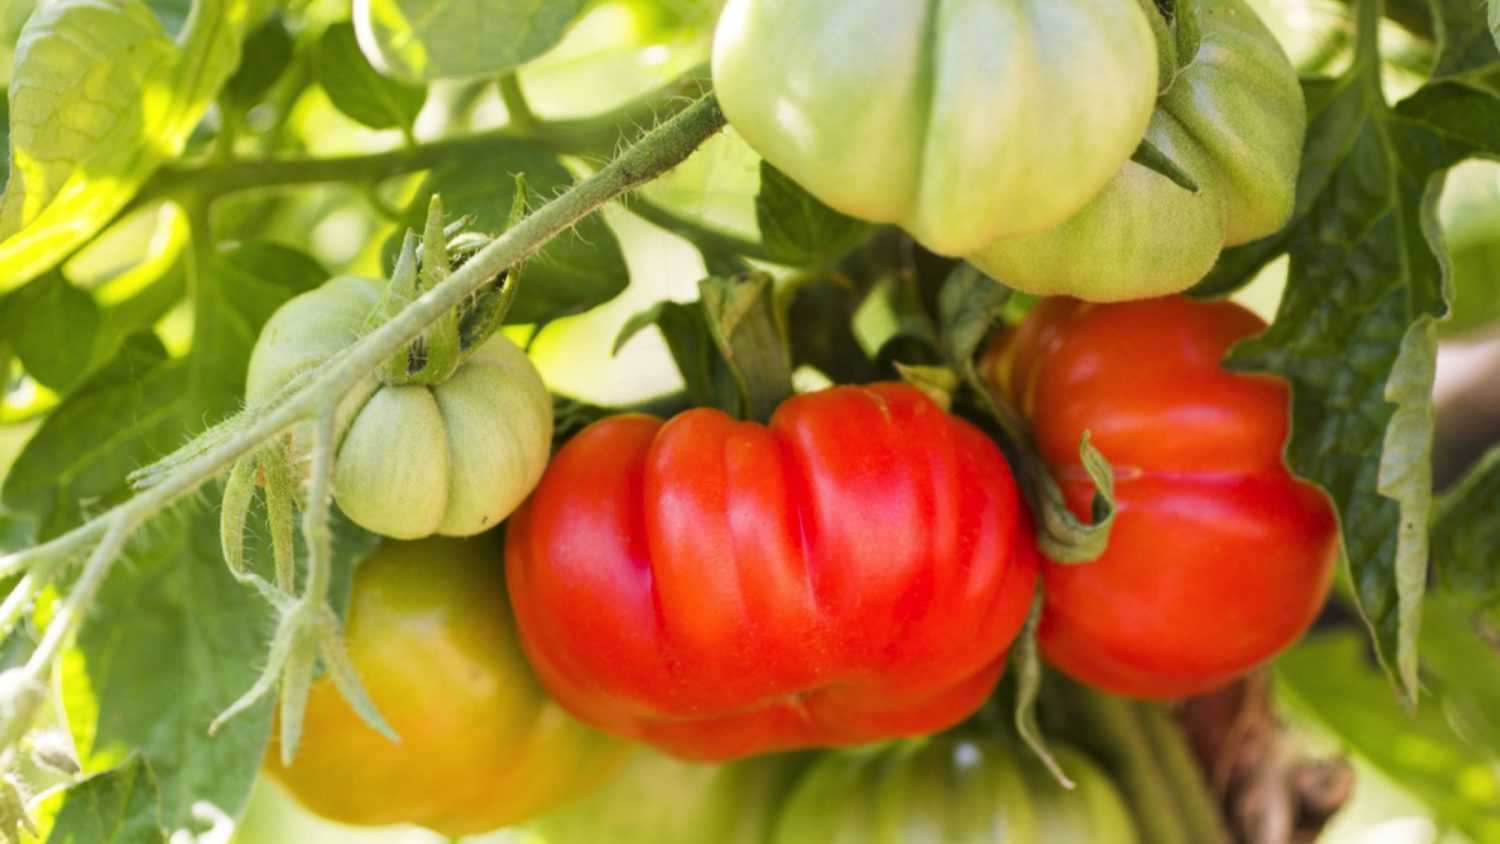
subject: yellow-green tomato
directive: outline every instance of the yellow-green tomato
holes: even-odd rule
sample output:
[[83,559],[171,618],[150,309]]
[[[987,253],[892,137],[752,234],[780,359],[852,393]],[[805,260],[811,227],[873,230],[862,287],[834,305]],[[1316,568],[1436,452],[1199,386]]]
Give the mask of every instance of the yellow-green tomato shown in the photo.
[[1079,754],[1065,751],[1060,761],[1078,783],[1077,791],[1069,793],[1032,761],[1022,762],[1003,739],[946,735],[923,741],[906,742],[871,751],[825,753],[801,778],[782,807],[772,844],[1044,844],[1136,844],[1136,835],[1125,805],[1103,774]]
[[346,629],[349,653],[375,705],[401,739],[394,744],[361,721],[326,676],[315,683],[308,701],[301,743],[292,767],[282,767],[274,745],[266,761],[268,771],[311,811],[338,822],[360,825],[417,824],[450,836],[475,834],[524,821],[602,783],[630,751],[628,744],[598,733],[574,720],[548,698],[534,676],[519,645],[507,598],[500,544],[489,536],[466,540],[434,538],[412,543],[388,542],[356,571]]
[[1158,89],[1158,56],[1149,18],[1132,0],[728,0],[716,31],[711,63],[716,91],[728,121],[762,156],[828,205],[854,217],[900,225],[930,249],[950,256],[974,253],[998,238],[1019,236],[1050,229],[1083,207],[1133,154],[1148,124]]
[[[334,496],[344,513],[364,528],[397,539],[416,539],[432,535],[469,536],[491,528],[517,508],[540,478],[551,449],[552,401],[535,367],[516,345],[499,333],[473,352],[448,380],[436,385],[381,385],[372,378],[341,409],[343,437],[335,463]],[[289,301],[268,322],[251,357],[246,399],[253,404],[267,399],[295,376],[326,363],[331,356],[354,341],[380,296],[379,282],[344,276]]]
[[1305,105],[1295,70],[1271,32],[1243,0],[1199,0],[1194,6],[1199,41],[1162,96],[1145,137],[1194,179],[1200,190],[1193,194],[1143,165],[1128,161],[1090,204],[1056,227],[1032,236],[998,240],[968,257],[971,262],[1008,285],[1039,295],[1065,294],[1097,302],[1168,295],[1193,285],[1209,271],[1223,248],[1273,234],[1285,224],[1292,211],[1306,121]]

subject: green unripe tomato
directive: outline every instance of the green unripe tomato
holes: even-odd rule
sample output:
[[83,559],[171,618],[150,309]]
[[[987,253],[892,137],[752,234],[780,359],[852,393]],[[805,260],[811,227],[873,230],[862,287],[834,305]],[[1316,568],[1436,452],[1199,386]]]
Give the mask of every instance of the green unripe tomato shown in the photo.
[[[415,539],[433,535],[470,536],[491,528],[518,507],[540,478],[551,450],[552,400],[536,370],[522,351],[499,333],[470,355],[448,380],[436,385],[382,385],[372,376],[341,405],[339,427],[344,434],[335,463],[333,494],[348,518],[367,529],[396,539]],[[342,276],[289,301],[269,320],[251,356],[246,399],[252,404],[266,400],[291,379],[322,364],[356,339],[380,296],[380,282]]]
[[1145,136],[1191,176],[1200,189],[1195,195],[1140,164],[1125,162],[1115,177],[1086,207],[1058,226],[1040,234],[997,241],[968,257],[972,263],[1006,284],[1037,295],[1064,294],[1099,302],[1158,296],[1184,290],[1205,276],[1223,248],[1273,234],[1285,224],[1292,211],[1306,119],[1305,105],[1295,70],[1271,32],[1243,0],[1201,0],[1195,5],[1200,42],[1162,96]]
[[783,804],[772,844],[993,844],[1136,844],[1137,838],[1126,807],[1106,777],[1082,755],[1064,749],[1059,760],[1079,786],[1069,793],[1033,761],[1021,762],[1005,740],[948,735],[917,742],[906,742],[872,751],[826,753],[805,772]]
[[608,842],[634,842],[654,844],[767,844],[778,806],[809,757],[805,754],[778,754],[755,757],[730,764],[707,764],[687,762],[642,749],[603,788],[540,819],[533,826],[547,844],[604,844]]
[[1111,179],[1136,148],[1149,122],[1158,89],[1158,54],[1149,19],[1132,0],[728,0],[716,31],[711,65],[717,94],[728,121],[762,156],[828,205],[860,219],[899,224],[930,249],[950,256],[974,253],[995,240],[1048,230],[1078,211]]

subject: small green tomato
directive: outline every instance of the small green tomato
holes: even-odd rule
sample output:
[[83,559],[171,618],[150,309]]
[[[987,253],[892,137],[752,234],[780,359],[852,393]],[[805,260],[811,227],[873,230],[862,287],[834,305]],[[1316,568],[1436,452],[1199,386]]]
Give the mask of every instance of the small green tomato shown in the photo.
[[[551,399],[538,373],[521,349],[499,333],[471,353],[450,378],[436,385],[383,385],[371,375],[340,407],[337,426],[344,434],[334,466],[335,501],[349,518],[364,528],[396,539],[417,539],[432,535],[469,536],[493,527],[518,507],[538,481],[549,457],[553,424]],[[323,364],[357,339],[380,298],[381,282],[341,276],[286,303],[267,324],[252,355],[245,393],[250,404],[266,401],[292,379]]]

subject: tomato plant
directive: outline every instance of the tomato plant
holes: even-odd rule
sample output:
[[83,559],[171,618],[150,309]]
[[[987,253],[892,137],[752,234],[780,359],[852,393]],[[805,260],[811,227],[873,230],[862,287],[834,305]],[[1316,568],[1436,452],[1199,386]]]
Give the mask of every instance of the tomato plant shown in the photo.
[[714,410],[691,410],[665,422],[645,415],[610,417],[581,432],[558,453],[532,500],[514,518],[507,536],[507,565],[523,640],[547,688],[578,717],[607,731],[643,739],[688,758],[725,759],[762,751],[822,744],[852,744],[945,728],[968,716],[991,692],[1030,602],[1036,563],[1025,515],[1005,460],[990,440],[907,385],[879,384],[864,388],[840,387],[791,399],[779,406],[769,425],[742,423]]
[[[389,835],[316,819],[417,823],[457,834],[517,822],[546,839],[814,842],[838,833],[960,838],[974,806],[1032,836],[1053,801],[1096,793],[1069,747],[1087,753],[1151,844],[1362,840],[1370,826],[1414,814],[1456,841],[1500,841],[1500,684],[1496,667],[1500,475],[1494,244],[1500,242],[1500,0],[596,0],[359,0],[11,0],[0,22],[0,731],[0,838],[48,842],[368,842]],[[420,610],[420,621],[373,623],[375,605]],[[438,622],[476,620],[461,649]],[[1081,791],[1043,789],[1042,768]]]
[[[309,695],[301,749],[291,766],[282,765],[274,743],[267,770],[307,807],[332,820],[359,825],[417,824],[454,837],[484,832],[523,821],[601,783],[629,750],[624,744],[594,732],[562,713],[541,689],[521,650],[509,608],[497,539],[484,537],[468,540],[434,538],[412,543],[386,542],[355,574],[346,630],[352,662],[363,674],[370,694],[401,739],[394,743],[359,720],[327,677],[315,683]],[[422,771],[424,784],[411,780],[412,771]]]

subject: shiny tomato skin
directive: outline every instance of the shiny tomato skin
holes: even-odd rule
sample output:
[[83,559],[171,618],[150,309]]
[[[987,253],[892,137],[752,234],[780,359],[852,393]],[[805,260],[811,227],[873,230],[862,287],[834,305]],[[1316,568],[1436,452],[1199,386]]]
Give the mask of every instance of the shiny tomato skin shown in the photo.
[[1326,494],[1288,472],[1282,456],[1289,429],[1289,394],[1285,383],[1270,377],[1229,372],[1219,365],[1231,345],[1264,329],[1263,321],[1237,304],[1172,297],[1109,305],[1091,305],[1067,298],[1043,299],[1019,326],[998,338],[985,357],[986,378],[1011,397],[1030,422],[1038,445],[1076,514],[1086,519],[1093,490],[1077,458],[1078,443],[1085,430],[1115,468],[1118,513],[1107,550],[1097,561],[1079,566],[1043,562],[1045,606],[1039,632],[1042,653],[1054,666],[1091,685],[1126,696],[1167,699],[1209,691],[1269,659],[1298,638],[1316,616],[1327,594],[1338,550],[1338,524]]
[[666,422],[639,414],[608,418],[581,432],[557,454],[533,497],[512,520],[507,539],[508,578],[524,643],[538,674],[557,700],[581,719],[609,732],[645,740],[681,757],[709,760],[810,745],[846,745],[942,729],[969,715],[991,691],[1030,604],[1037,562],[1028,522],[1005,459],[990,440],[907,385],[840,387],[789,399],[767,425],[739,422],[715,410],[692,409]]
[[349,653],[374,703],[402,740],[394,744],[362,722],[326,676],[315,682],[308,701],[301,744],[291,767],[284,767],[274,740],[265,762],[266,770],[312,812],[341,823],[370,826],[412,823],[455,837],[485,832],[527,820],[601,784],[629,754],[630,745],[585,727],[549,700],[524,658],[508,604],[499,541],[487,535],[467,540],[432,538],[416,542],[388,541],[356,570],[345,634]]

